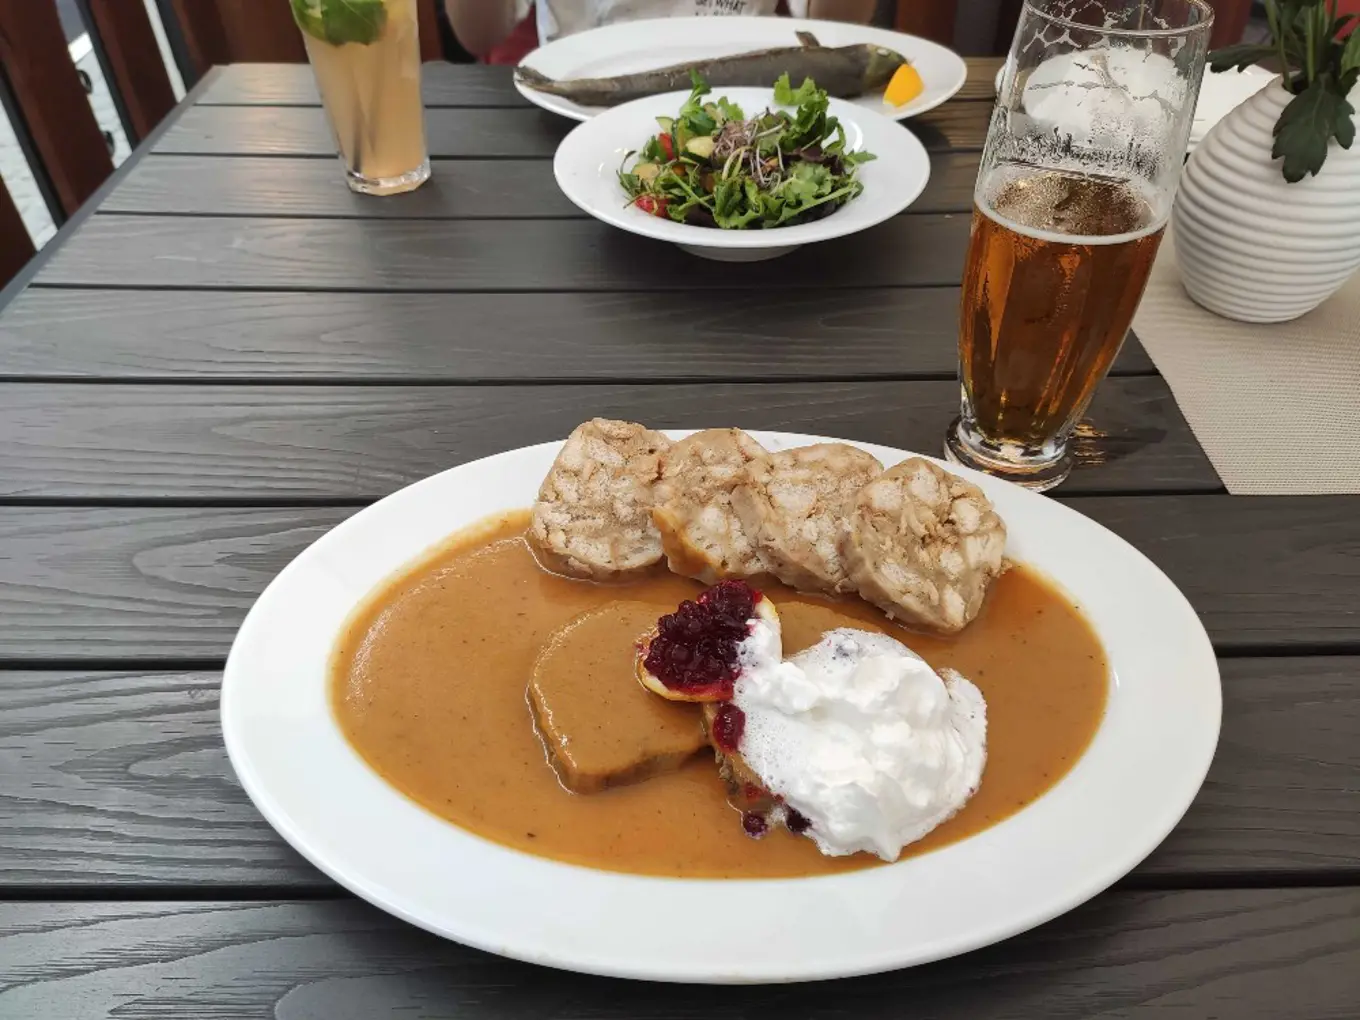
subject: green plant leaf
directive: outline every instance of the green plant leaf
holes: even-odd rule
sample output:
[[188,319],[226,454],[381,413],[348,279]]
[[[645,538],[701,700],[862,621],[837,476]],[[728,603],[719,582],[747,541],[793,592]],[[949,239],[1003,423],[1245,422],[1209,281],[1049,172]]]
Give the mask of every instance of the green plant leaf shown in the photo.
[[1223,72],[1234,68],[1241,69],[1261,62],[1277,55],[1277,51],[1273,46],[1244,43],[1240,43],[1216,49],[1209,54],[1210,69],[1215,72]]
[[1340,74],[1344,75],[1349,72],[1360,68],[1360,28],[1352,30],[1350,34],[1346,39],[1340,58]]
[[384,0],[290,0],[295,20],[301,29],[319,40],[335,45],[351,44],[368,45],[380,39],[386,26],[388,12]]
[[1284,159],[1282,170],[1284,178],[1291,183],[1301,180],[1307,174],[1317,175],[1326,160],[1329,141],[1335,136],[1342,147],[1349,148],[1354,136],[1353,109],[1345,97],[1333,90],[1328,80],[1320,78],[1312,82],[1286,106],[1274,128],[1275,139],[1271,157]]

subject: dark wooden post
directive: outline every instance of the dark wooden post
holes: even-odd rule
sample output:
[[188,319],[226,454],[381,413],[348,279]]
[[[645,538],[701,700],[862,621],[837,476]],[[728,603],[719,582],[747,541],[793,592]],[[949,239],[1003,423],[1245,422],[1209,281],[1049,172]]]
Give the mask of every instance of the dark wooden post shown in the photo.
[[33,152],[42,165],[36,169],[49,180],[60,209],[53,211],[69,217],[113,171],[112,160],[70,56],[54,0],[0,0],[0,67],[23,123],[15,126],[31,139]]
[[0,288],[9,281],[36,252],[27,229],[4,183],[0,180]]
[[151,131],[175,105],[174,93],[143,0],[78,0],[130,141],[134,146]]
[[957,12],[957,0],[898,0],[895,21],[895,26],[898,31],[926,38],[946,46],[952,46]]

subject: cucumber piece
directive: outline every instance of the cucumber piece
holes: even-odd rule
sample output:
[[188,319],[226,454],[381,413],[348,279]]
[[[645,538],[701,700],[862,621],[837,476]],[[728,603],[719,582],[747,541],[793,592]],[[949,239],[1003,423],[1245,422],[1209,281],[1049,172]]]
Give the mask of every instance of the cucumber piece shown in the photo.
[[709,159],[714,151],[715,141],[711,136],[697,136],[689,140],[685,146],[685,151],[701,159]]
[[662,132],[669,133],[673,130],[674,123],[674,119],[669,117],[659,116],[656,120]]
[[632,173],[641,181],[649,183],[655,180],[662,169],[658,164],[649,162],[640,162],[633,168]]

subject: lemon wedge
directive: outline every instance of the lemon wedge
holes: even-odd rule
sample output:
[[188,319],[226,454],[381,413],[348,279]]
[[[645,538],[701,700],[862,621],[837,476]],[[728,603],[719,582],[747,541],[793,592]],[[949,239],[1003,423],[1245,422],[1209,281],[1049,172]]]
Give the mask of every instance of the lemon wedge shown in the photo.
[[884,96],[885,102],[898,107],[905,105],[922,94],[924,90],[924,84],[918,71],[911,64],[904,64],[895,72],[886,89]]

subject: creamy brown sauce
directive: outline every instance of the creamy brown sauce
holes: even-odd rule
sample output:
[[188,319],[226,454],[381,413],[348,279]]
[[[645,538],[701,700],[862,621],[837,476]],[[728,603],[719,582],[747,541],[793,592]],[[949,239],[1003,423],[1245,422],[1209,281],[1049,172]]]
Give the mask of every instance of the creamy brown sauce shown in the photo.
[[[824,858],[809,839],[778,832],[758,842],[744,835],[712,760],[704,755],[670,774],[592,794],[571,794],[560,785],[533,725],[526,689],[539,651],[557,629],[582,614],[619,598],[655,604],[657,617],[702,589],[698,583],[663,572],[620,586],[563,579],[540,569],[522,538],[528,514],[521,511],[462,534],[386,585],[355,613],[336,647],[331,665],[332,707],[347,740],[389,783],[425,808],[483,837],[542,856],[615,871],[686,877],[781,877],[824,874],[873,865],[876,857]],[[891,633],[937,667],[951,666],[978,684],[988,705],[988,759],[980,790],[959,814],[903,853],[916,855],[973,835],[1032,803],[1068,771],[1088,746],[1103,716],[1110,679],[1102,646],[1079,610],[1038,574],[1020,565],[995,582],[981,616],[958,637],[942,639],[905,631],[859,600],[832,601],[774,585],[761,586],[782,614],[785,654],[794,654],[839,625]],[[621,663],[630,662],[634,634],[619,634]],[[618,683],[637,684],[629,669]]]

